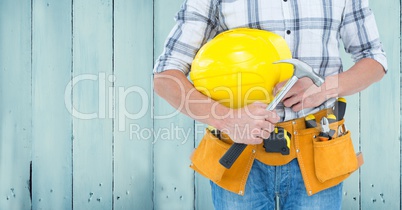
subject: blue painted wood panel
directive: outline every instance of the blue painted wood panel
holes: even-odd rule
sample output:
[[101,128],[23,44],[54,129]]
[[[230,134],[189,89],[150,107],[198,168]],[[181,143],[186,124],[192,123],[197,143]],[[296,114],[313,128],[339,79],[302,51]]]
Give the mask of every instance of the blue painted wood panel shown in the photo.
[[[161,52],[166,37],[174,23],[174,17],[184,0],[33,0],[1,0],[0,5],[0,209],[202,209],[212,209],[209,181],[189,169],[189,156],[202,138],[205,126],[175,111],[170,105],[152,92],[152,69],[155,59]],[[347,98],[348,106],[346,117],[348,127],[352,132],[355,150],[364,152],[365,164],[344,183],[343,209],[401,209],[401,151],[400,136],[401,132],[400,93],[400,2],[395,0],[387,2],[371,0],[371,7],[375,13],[383,43],[389,59],[389,72],[381,82],[358,94]],[[348,55],[344,55],[345,70],[352,65]],[[30,183],[32,183],[32,198],[30,198]],[[32,160],[32,177],[30,168]]]
[[371,1],[371,6],[376,16],[378,26],[380,34],[388,59],[389,71],[382,81],[372,86],[368,90],[361,92],[361,147],[365,154],[366,164],[362,167],[361,184],[361,209],[400,209],[401,189],[401,182],[400,153],[401,149],[400,110],[400,65],[400,8],[398,5],[401,1],[391,0],[386,3],[379,1]]
[[[154,201],[155,209],[167,210],[174,209],[180,210],[181,209],[194,209],[194,174],[193,170],[189,168],[190,163],[189,157],[194,147],[194,121],[191,119],[175,111],[167,102],[155,95],[154,109],[155,111],[154,134],[159,134],[168,131],[165,135],[155,139],[154,150],[154,178],[155,176]],[[154,23],[155,45],[155,57],[159,55],[162,51],[163,44],[174,23],[173,18],[178,11],[183,1],[181,0],[168,1],[162,0],[155,0],[155,18]]]
[[153,45],[153,2],[148,0],[120,0],[114,2],[114,65],[115,87],[116,115],[114,123],[114,209],[153,209],[153,144],[154,139],[153,135],[153,124],[152,115],[153,107],[152,98],[153,94],[152,89]]
[[38,0],[33,2],[32,27],[32,127],[32,204],[35,209],[72,209],[72,203],[72,119],[69,112],[70,106],[69,102],[64,100],[65,89],[71,78],[72,64],[72,38],[71,29],[72,15],[71,1],[65,1]]
[[[345,115],[345,120],[347,128],[351,131],[354,148],[355,152],[360,152],[360,93],[354,95],[345,97],[347,101],[347,109]],[[342,209],[347,210],[347,209],[352,210],[359,209],[360,203],[360,169],[352,174],[349,178],[344,181],[343,192],[343,204]],[[345,71],[349,69],[353,64],[353,62],[350,55],[345,53],[343,45],[339,48],[341,49],[343,67]]]
[[32,118],[31,109],[31,55],[30,51],[31,47],[31,2],[23,0],[5,0],[0,2],[0,209],[29,209],[31,205],[30,194],[30,173],[31,151],[31,139],[32,133],[31,122]]
[[113,45],[112,40],[112,1],[85,0],[85,1],[73,1],[73,85],[73,107],[76,111],[73,116],[73,209],[112,209],[113,182],[112,157],[113,132],[112,119],[107,117],[106,111],[112,104],[107,102],[114,100],[107,92],[113,84],[107,80],[112,73],[112,49]]

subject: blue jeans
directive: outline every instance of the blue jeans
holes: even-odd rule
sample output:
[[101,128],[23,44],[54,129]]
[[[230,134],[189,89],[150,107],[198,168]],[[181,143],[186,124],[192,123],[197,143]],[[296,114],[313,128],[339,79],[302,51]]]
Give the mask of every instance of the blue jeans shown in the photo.
[[281,210],[332,210],[337,210],[341,209],[342,195],[342,183],[338,185],[308,197],[297,160],[296,158],[287,164],[282,166],[269,166],[264,164],[257,160],[254,161],[249,177],[247,181],[244,196],[241,196],[223,189],[211,182],[212,196],[214,206],[216,210],[274,210],[278,204]]

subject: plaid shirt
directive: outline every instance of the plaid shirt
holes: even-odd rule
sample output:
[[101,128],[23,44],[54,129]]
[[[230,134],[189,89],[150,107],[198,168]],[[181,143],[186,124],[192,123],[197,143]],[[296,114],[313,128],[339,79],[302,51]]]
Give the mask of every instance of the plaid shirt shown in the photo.
[[[339,50],[340,41],[342,41],[346,51],[351,54],[355,62],[363,58],[371,58],[381,63],[387,70],[387,61],[380,40],[373,13],[369,8],[368,0],[264,0],[186,0],[176,16],[176,24],[170,33],[165,43],[164,51],[157,60],[153,72],[160,72],[170,69],[177,69],[188,75],[194,57],[200,47],[219,33],[230,29],[244,27],[261,29],[273,32],[283,37],[286,41],[292,53],[292,57],[302,60],[312,66],[316,72],[325,77],[331,75],[337,74],[343,71]],[[319,107],[303,110],[298,113],[294,113],[289,109],[279,105],[276,110],[283,120],[290,120],[332,106],[336,99],[330,99]]]

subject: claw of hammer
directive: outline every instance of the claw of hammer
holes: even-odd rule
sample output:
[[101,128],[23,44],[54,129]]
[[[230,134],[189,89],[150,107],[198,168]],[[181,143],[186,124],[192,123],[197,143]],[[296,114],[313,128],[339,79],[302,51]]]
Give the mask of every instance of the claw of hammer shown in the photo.
[[312,67],[306,63],[300,60],[296,59],[284,59],[286,60],[282,60],[274,62],[274,64],[286,63],[291,64],[294,66],[294,71],[293,75],[281,89],[274,99],[269,105],[266,110],[274,110],[277,105],[284,97],[297,81],[298,80],[304,77],[307,77],[311,79],[317,87],[321,86],[324,82],[324,78],[314,72]]
[[324,82],[324,78],[321,76],[315,73],[312,67],[306,63],[300,60],[296,59],[284,59],[286,60],[281,60],[274,62],[274,64],[285,63],[291,64],[295,67],[293,76],[298,77],[296,78],[300,79],[304,77],[307,77],[311,79],[317,87],[321,86]]

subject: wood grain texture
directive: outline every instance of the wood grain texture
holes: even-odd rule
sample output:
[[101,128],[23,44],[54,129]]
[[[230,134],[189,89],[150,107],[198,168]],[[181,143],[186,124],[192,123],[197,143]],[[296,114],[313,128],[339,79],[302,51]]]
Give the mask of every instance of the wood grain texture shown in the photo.
[[[359,110],[360,98],[360,94],[356,94],[352,96],[345,97],[347,101],[347,111],[345,117],[347,128],[352,134],[352,139],[355,151],[356,152],[360,152],[360,122],[359,124],[360,118]],[[343,204],[342,209],[348,209],[352,210],[359,209],[360,203],[360,170],[353,173],[349,178],[344,181],[343,192]],[[367,155],[364,153],[363,151],[363,155]]]
[[[176,209],[213,209],[209,181],[189,168],[189,156],[202,138],[205,126],[179,113],[152,91],[152,70],[155,59],[162,51],[165,40],[174,23],[174,17],[184,0],[0,0],[0,209],[24,210],[35,209]],[[366,162],[361,169],[344,182],[343,197],[343,209],[401,209],[401,125],[400,34],[400,1],[394,0],[389,1],[371,0],[370,5],[375,14],[383,44],[388,57],[389,71],[383,80],[359,94],[347,97],[348,107],[345,118],[353,140],[356,151],[362,150]],[[352,65],[349,55],[343,54],[345,70]],[[30,182],[32,193],[30,198]]]
[[73,132],[74,136],[73,153],[73,209],[112,209],[112,197],[113,193],[112,188],[113,173],[112,166],[112,145],[113,141],[112,124],[112,119],[106,114],[109,109],[109,102],[114,98],[110,98],[108,92],[112,85],[108,78],[112,73],[112,0],[107,0],[101,1],[95,0],[73,1],[73,80],[74,84],[73,91],[73,108],[78,111],[74,114],[73,121]]
[[[155,209],[170,209],[185,210],[194,208],[194,173],[189,167],[190,164],[189,157],[194,147],[194,134],[193,130],[194,124],[193,120],[179,113],[177,113],[165,119],[154,119],[154,130],[155,134],[163,132],[167,130],[168,135],[162,136],[155,138],[154,151],[154,174],[155,178],[154,191],[154,201]],[[155,8],[154,13],[155,59],[162,51],[163,44],[168,34],[174,23],[173,18],[178,11],[183,1],[179,0],[170,1],[156,0],[154,2]],[[160,116],[166,116],[176,112],[166,101],[155,95],[154,109],[156,118]]]
[[400,209],[400,201],[401,197],[400,186],[401,171],[400,164],[400,102],[400,48],[400,7],[396,6],[401,2],[396,0],[391,0],[384,4],[380,1],[370,1],[374,14],[377,14],[376,18],[384,49],[387,54],[389,70],[387,74],[380,83],[375,84],[361,94],[361,146],[362,150],[365,154],[365,164],[362,168],[361,187],[361,195],[362,199],[361,204],[361,209]]
[[114,181],[115,185],[114,192],[114,209],[153,209],[154,204],[152,200],[153,190],[153,143],[154,139],[153,134],[152,105],[152,78],[153,56],[153,2],[148,0],[120,0],[115,2],[114,18],[115,22],[114,27],[114,38],[115,42],[114,53],[115,63],[114,74],[116,78],[115,84],[116,96],[116,116],[114,126],[115,145],[114,146]]
[[31,2],[24,0],[5,0],[0,2],[0,91],[0,209],[29,209],[31,205],[30,194],[30,173],[31,151],[31,135],[32,135],[31,122],[32,118],[31,107]]
[[[347,128],[352,134],[352,139],[355,151],[356,152],[360,152],[360,94],[358,93],[351,96],[345,97],[347,101],[347,106],[345,116],[345,121]],[[344,181],[343,190],[343,196],[342,209],[347,210],[347,209],[352,210],[359,209],[360,203],[360,170],[353,173],[349,178]],[[352,60],[350,55],[345,53],[343,45],[340,47],[342,60],[344,70],[346,71],[354,64]]]
[[33,2],[33,38],[32,42],[33,46],[32,53],[33,60],[32,91],[32,124],[33,128],[32,139],[32,203],[34,209],[72,209],[72,120],[69,112],[70,106],[69,102],[64,100],[64,96],[65,90],[71,78],[72,60],[71,5],[71,1],[60,1],[38,0]]

